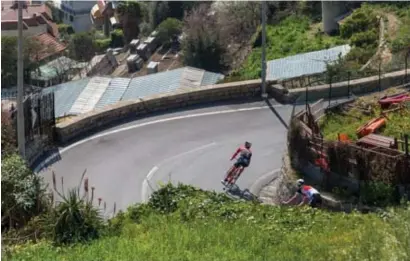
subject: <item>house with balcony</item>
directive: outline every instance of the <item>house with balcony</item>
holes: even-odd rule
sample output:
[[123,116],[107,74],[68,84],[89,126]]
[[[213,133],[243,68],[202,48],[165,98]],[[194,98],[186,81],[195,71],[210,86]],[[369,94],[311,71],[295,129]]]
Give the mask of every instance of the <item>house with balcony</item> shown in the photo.
[[[33,36],[46,33],[54,37],[58,37],[58,30],[57,25],[53,22],[51,10],[44,4],[36,4],[32,3],[27,5],[23,12],[23,36]],[[15,1],[2,1],[1,4],[2,11],[1,12],[1,36],[18,36],[18,11],[12,8]]]
[[60,18],[63,22],[63,23],[71,25],[76,33],[81,32],[85,32],[90,31],[93,25],[90,17],[90,13],[92,9],[95,4],[95,1],[78,1],[56,0],[52,0],[54,6],[59,10],[59,14]]

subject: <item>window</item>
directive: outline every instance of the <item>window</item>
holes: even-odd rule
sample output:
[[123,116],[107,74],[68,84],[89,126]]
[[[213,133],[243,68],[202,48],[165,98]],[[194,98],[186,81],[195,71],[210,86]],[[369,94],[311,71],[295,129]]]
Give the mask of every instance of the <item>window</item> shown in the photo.
[[70,15],[70,22],[74,22],[72,21],[74,20],[72,15]]

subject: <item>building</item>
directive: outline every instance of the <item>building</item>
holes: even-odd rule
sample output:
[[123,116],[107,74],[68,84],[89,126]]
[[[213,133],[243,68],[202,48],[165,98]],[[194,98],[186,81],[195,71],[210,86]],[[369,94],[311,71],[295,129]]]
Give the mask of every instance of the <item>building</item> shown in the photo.
[[85,65],[83,63],[79,63],[65,56],[61,56],[41,66],[36,70],[31,72],[31,78],[32,84],[37,86],[46,87],[56,85],[67,81],[72,79]]
[[[23,12],[23,36],[31,36],[46,33],[50,34],[54,37],[58,37],[58,29],[56,24],[52,20],[52,14],[50,9],[44,4],[39,4],[29,3],[26,8]],[[13,1],[2,1],[1,4],[2,9],[1,14],[1,36],[18,36],[18,12],[16,9],[12,9]]]
[[67,46],[58,41],[57,39],[48,33],[43,33],[31,37],[32,40],[36,42],[36,49],[30,53],[30,59],[40,64],[44,64],[46,62],[56,58],[62,54],[66,50]]
[[71,25],[76,33],[81,32],[85,32],[91,30],[93,25],[91,20],[90,13],[92,9],[96,2],[94,1],[78,1],[56,0],[52,0],[54,6],[58,9],[60,14],[60,18],[63,22],[63,23]]
[[90,16],[91,16],[91,20],[95,28],[99,30],[103,29],[104,32],[107,37],[109,36],[109,32],[119,27],[120,25],[117,18],[116,19],[115,13],[116,1],[112,1],[98,0],[96,4],[92,8]]

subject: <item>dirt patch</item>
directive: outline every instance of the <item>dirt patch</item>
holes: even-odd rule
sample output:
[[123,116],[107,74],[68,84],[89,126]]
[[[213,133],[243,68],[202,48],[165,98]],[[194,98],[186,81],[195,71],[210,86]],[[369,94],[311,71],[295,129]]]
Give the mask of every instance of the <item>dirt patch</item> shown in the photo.
[[387,33],[389,37],[389,39],[393,39],[395,37],[401,22],[399,20],[395,15],[390,13],[386,13],[385,15],[388,20],[387,31]]

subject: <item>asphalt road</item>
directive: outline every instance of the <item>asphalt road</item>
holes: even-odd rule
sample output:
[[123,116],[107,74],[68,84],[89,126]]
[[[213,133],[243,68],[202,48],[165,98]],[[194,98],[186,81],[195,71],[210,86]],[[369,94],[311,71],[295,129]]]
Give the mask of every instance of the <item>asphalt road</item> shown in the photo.
[[181,182],[194,185],[204,189],[222,191],[222,186],[220,181],[233,162],[229,161],[236,148],[246,140],[252,142],[253,157],[251,165],[245,171],[236,184],[242,189],[253,189],[272,171],[281,167],[281,162],[286,142],[286,125],[289,121],[293,106],[273,104],[274,111],[263,102],[223,105],[166,114],[134,121],[103,132],[59,150],[62,159],[41,172],[47,182],[51,182],[51,170],[54,170],[59,180],[63,176],[65,189],[78,185],[82,173],[86,168],[90,186],[95,186],[95,198],[101,197],[111,209],[115,201],[117,209],[124,209],[130,204],[146,200],[153,189],[158,188],[158,182]]

